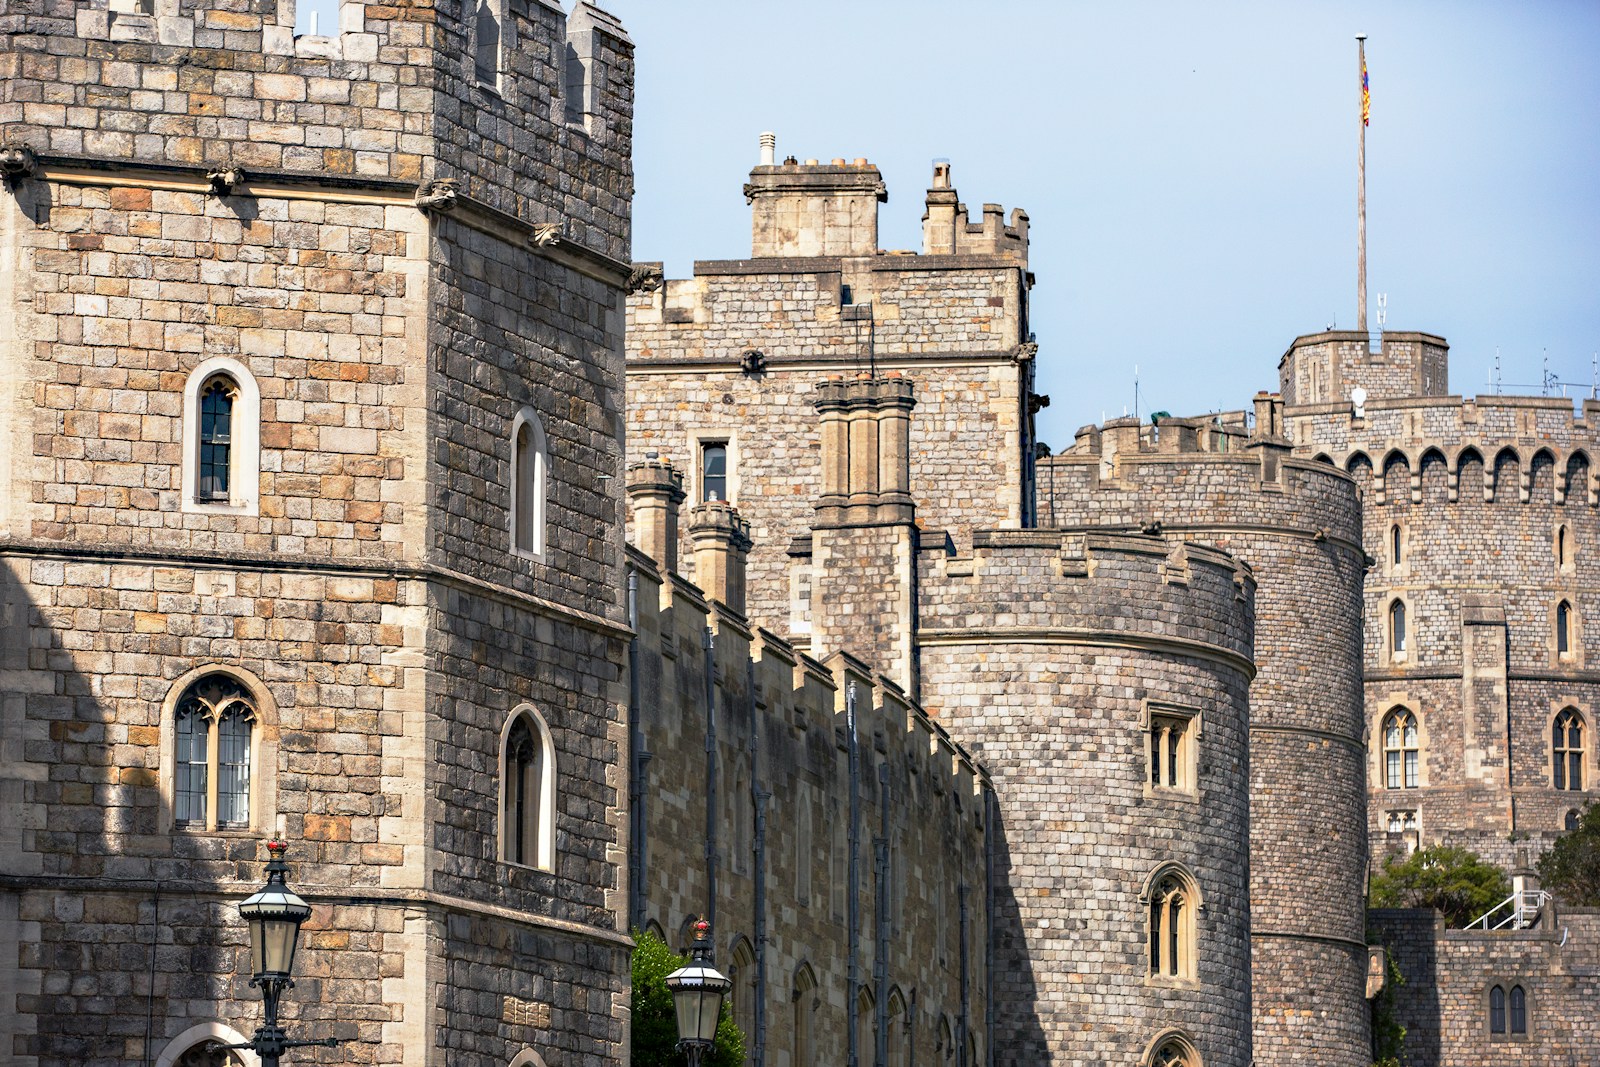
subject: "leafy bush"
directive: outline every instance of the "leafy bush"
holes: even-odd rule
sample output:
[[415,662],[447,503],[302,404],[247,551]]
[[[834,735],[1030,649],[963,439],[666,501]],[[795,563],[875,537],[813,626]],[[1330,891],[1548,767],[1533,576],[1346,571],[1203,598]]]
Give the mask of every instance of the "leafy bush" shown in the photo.
[[1559,837],[1549,851],[1538,860],[1537,868],[1542,887],[1553,893],[1562,904],[1569,907],[1600,907],[1600,804],[1591,802],[1585,807],[1577,827]]
[[[665,984],[666,976],[689,961],[677,955],[656,934],[634,930],[635,946],[632,961],[632,1064],[636,1067],[687,1067],[687,1058],[678,1048],[677,1024],[672,996]],[[724,998],[714,1047],[702,1061],[702,1067],[742,1067],[745,1059],[745,1038],[732,1020],[729,1000]]]
[[1509,881],[1499,868],[1484,861],[1470,850],[1452,846],[1422,848],[1403,860],[1393,855],[1386,859],[1382,871],[1370,881],[1369,907],[1434,908],[1442,912],[1449,927],[1460,928],[1475,920],[1505,900],[1511,893]]

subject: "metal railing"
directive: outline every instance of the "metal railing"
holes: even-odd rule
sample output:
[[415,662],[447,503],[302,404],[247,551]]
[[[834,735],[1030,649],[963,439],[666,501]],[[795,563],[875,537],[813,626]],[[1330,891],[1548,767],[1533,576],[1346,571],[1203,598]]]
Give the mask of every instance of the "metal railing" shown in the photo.
[[1550,893],[1537,889],[1516,892],[1478,919],[1468,925],[1466,929],[1500,930],[1509,928],[1515,930],[1525,929],[1533,925],[1550,899]]

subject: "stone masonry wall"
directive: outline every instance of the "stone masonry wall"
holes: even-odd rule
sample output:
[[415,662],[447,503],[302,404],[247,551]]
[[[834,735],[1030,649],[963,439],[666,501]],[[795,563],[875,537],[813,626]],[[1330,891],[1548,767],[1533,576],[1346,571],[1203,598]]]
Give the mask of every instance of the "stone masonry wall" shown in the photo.
[[[998,841],[995,935],[997,1065],[1076,1063],[1137,1064],[1158,1036],[1174,1029],[1190,1038],[1207,1064],[1251,1063],[1248,724],[1254,584],[1246,569],[1222,553],[1152,537],[1004,530],[981,535],[969,559],[926,551],[919,634],[924,685],[940,721],[969,743],[993,775],[1004,837]],[[1197,925],[1198,974],[1194,980],[1149,977],[1147,881],[1172,861],[1191,872],[1203,902]],[[1199,716],[1196,786],[1191,793],[1149,789],[1147,702],[1188,708]]]
[[[260,884],[263,840],[288,839],[293,883],[316,908],[286,1014],[295,1036],[347,1038],[341,1049],[297,1052],[307,1062],[500,1065],[533,1048],[551,1063],[609,1067],[626,1059],[627,1004],[622,756],[621,313],[631,189],[631,44],[614,20],[583,2],[570,17],[538,0],[510,4],[498,86],[472,86],[464,7],[396,8],[347,1],[334,36],[293,38],[293,4],[250,0],[225,8],[158,0],[149,15],[84,4],[0,2],[0,138],[28,149],[0,204],[0,364],[0,559],[4,566],[0,736],[0,1046],[20,1064],[119,1064],[183,1052],[202,1027],[252,1027],[260,999],[243,984],[243,931],[232,905]],[[249,827],[211,832],[172,825],[172,696],[211,668],[246,679],[258,706]],[[184,385],[200,363],[220,356],[259,389],[259,467],[223,506],[198,502],[185,488]],[[500,734],[510,709],[534,705],[552,729],[556,788],[554,872],[500,862]],[[539,414],[550,448],[547,551],[536,561],[506,552],[511,420],[523,405]]]
[[[1387,833],[1390,817],[1414,813],[1420,842],[1462,844],[1506,867],[1514,861],[1513,834],[1541,851],[1563,829],[1567,813],[1600,796],[1594,753],[1585,751],[1582,790],[1552,788],[1550,722],[1563,707],[1578,708],[1592,737],[1600,698],[1589,668],[1597,646],[1587,621],[1600,607],[1600,579],[1593,548],[1600,540],[1593,485],[1596,409],[1591,402],[1576,419],[1569,402],[1557,398],[1402,399],[1368,404],[1361,420],[1345,404],[1290,409],[1289,420],[1301,452],[1322,455],[1353,473],[1364,500],[1364,546],[1375,562],[1364,593],[1367,628],[1364,647],[1373,864],[1408,846],[1408,833]],[[1382,719],[1398,706],[1414,712],[1422,735],[1418,787],[1389,789],[1382,768]],[[1397,599],[1407,605],[1408,649],[1397,657],[1390,646],[1389,609]],[[1569,655],[1558,654],[1555,641],[1555,608],[1564,598],[1574,609]],[[1558,541],[1564,529],[1567,559],[1557,559]],[[1396,560],[1392,541],[1398,528],[1402,550]]]
[[[341,31],[328,38],[292,38],[294,3],[248,0],[222,8],[187,0],[161,0],[152,16],[111,14],[103,0],[36,4],[5,0],[0,10],[0,139],[23,142],[45,161],[85,158],[136,166],[174,165],[221,171],[236,166],[259,181],[280,174],[415,187],[440,179],[460,179],[462,193],[530,223],[561,223],[565,237],[616,260],[627,257],[631,179],[632,44],[614,19],[581,2],[569,22],[557,6],[537,0],[509,4],[500,85],[486,90],[472,76],[465,5],[391,6],[348,0],[341,7]],[[584,109],[568,109],[566,72],[569,27],[583,70]]]
[[1214,546],[1251,563],[1256,579],[1256,675],[1250,690],[1251,909],[1256,1059],[1261,1064],[1318,1063],[1366,1064],[1369,1053],[1364,999],[1365,953],[1364,909],[1366,740],[1360,684],[1363,557],[1358,499],[1350,479],[1326,466],[1289,457],[1285,441],[1231,441],[1229,452],[1181,451],[1176,445],[1184,420],[1168,420],[1158,444],[1127,435],[1123,423],[1081,431],[1076,449],[1041,462],[1038,484],[1048,498],[1040,513],[1066,528],[1084,530],[1159,529],[1166,537]]
[[[917,405],[911,424],[911,486],[924,524],[966,537],[968,528],[1021,524],[1026,393],[1031,386],[1031,364],[1017,359],[1026,335],[1024,269],[1000,256],[881,256],[868,259],[784,259],[697,263],[695,277],[630,297],[628,306],[629,370],[628,431],[632,461],[653,450],[689,473],[690,503],[699,501],[697,441],[728,440],[732,467],[729,488],[752,527],[749,598],[751,616],[790,633],[789,543],[809,529],[821,477],[813,386],[828,374],[901,368],[916,381]],[[762,353],[763,367],[747,373],[739,362],[749,350]],[[871,302],[871,319],[848,317]],[[853,303],[842,303],[843,286],[849,286]]]
[[[1393,990],[1395,1019],[1406,1028],[1403,1061],[1409,1067],[1441,1067],[1448,1064],[1493,1062],[1512,1066],[1591,1063],[1600,1053],[1600,1028],[1589,1008],[1600,994],[1600,914],[1591,909],[1562,911],[1547,908],[1534,928],[1516,931],[1448,930],[1436,911],[1381,909],[1370,912],[1375,934],[1392,954],[1404,981]],[[1527,1034],[1509,1033],[1497,1035],[1490,1032],[1489,988],[1497,983],[1509,992],[1513,984],[1523,986],[1527,997]]]
[[[873,1063],[877,1006],[888,1008],[890,1062],[947,1063],[964,1029],[975,1050],[988,1049],[985,901],[986,780],[963,750],[916,706],[849,656],[835,656],[825,665],[798,654],[782,640],[703,598],[690,586],[636,553],[630,559],[639,579],[639,711],[647,751],[643,851],[646,921],[681,949],[688,919],[707,912],[705,632],[714,629],[717,832],[716,964],[735,981],[735,1018],[746,1026],[747,1049],[755,1049],[754,948],[759,942],[755,881],[761,876],[765,898],[765,1062],[776,1067],[845,1062],[851,1019],[858,1028],[860,1063]],[[858,785],[857,972],[863,993],[852,1008],[848,991],[851,781],[846,686],[857,689]],[[810,1025],[810,1059],[797,1059],[796,1027]],[[764,805],[764,835],[757,851],[756,803]],[[879,932],[887,936],[888,954],[878,951]]]

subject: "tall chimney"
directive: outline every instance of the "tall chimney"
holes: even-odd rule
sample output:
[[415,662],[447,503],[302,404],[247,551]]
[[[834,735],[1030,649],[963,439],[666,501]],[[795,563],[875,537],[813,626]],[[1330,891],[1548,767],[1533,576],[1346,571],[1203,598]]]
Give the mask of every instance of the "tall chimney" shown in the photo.
[[752,544],[749,534],[749,524],[742,519],[736,507],[724,501],[708,501],[692,508],[689,531],[694,553],[696,582],[707,596],[743,616],[746,610],[746,559]]
[[675,573],[678,569],[679,531],[679,509],[686,496],[683,487],[683,474],[654,453],[649,453],[645,461],[630,465],[627,472],[627,489],[633,513],[632,525],[635,547],[654,560],[666,572]]

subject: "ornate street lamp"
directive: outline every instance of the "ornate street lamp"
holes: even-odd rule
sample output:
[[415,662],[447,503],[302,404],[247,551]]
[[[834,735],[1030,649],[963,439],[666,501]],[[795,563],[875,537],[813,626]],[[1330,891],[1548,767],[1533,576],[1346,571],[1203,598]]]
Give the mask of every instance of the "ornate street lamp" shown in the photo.
[[288,1039],[278,1020],[279,1000],[283,991],[294,986],[291,976],[300,927],[311,915],[311,907],[286,885],[285,844],[275,840],[268,843],[267,883],[239,905],[240,916],[248,923],[251,947],[252,975],[250,985],[262,987],[265,1019],[250,1042],[223,1046],[232,1049],[250,1049],[257,1053],[263,1067],[278,1067],[283,1052],[294,1047],[334,1047],[340,1042],[333,1038],[309,1041]]
[[732,986],[731,981],[715,969],[711,961],[710,923],[703,919],[697,919],[692,927],[695,933],[691,962],[668,975],[664,981],[674,998],[680,1045],[687,1055],[689,1067],[699,1067],[703,1057],[714,1045],[723,999]]

